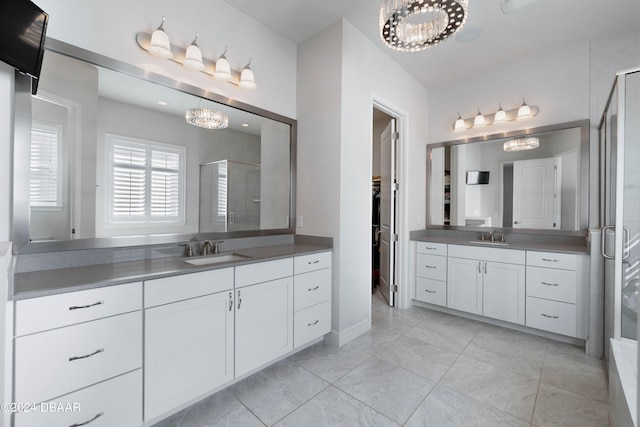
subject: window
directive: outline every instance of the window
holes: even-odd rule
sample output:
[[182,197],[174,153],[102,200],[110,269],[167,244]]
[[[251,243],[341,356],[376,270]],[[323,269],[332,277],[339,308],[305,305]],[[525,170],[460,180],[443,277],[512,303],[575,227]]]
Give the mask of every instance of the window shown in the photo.
[[62,207],[62,202],[61,152],[62,138],[62,127],[60,126],[34,122],[31,131],[30,164],[30,206],[40,208]]
[[184,168],[185,148],[180,146],[143,141],[122,137],[107,135],[110,161],[109,194],[109,223],[157,224],[175,225],[184,223]]

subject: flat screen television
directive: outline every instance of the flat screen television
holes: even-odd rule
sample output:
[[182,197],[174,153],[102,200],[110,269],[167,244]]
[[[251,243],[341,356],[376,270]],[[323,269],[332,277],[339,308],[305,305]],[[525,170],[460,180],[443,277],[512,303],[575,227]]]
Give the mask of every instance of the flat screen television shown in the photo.
[[466,171],[466,184],[470,185],[489,184],[489,177],[490,171]]
[[0,4],[0,59],[15,68],[19,71],[32,77],[32,94],[36,92],[43,60],[45,36],[49,18],[48,14],[41,9],[30,0],[2,0]]

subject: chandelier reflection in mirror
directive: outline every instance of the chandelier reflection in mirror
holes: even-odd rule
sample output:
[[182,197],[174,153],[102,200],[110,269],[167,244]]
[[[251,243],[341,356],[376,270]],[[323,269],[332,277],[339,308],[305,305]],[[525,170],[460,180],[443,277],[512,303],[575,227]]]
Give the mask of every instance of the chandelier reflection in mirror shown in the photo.
[[503,150],[507,152],[532,150],[539,147],[539,139],[536,137],[518,137],[507,141],[503,145]]
[[463,27],[468,15],[468,0],[384,0],[380,10],[380,35],[384,43],[389,47],[396,50],[406,52],[416,52],[438,44],[457,32]]
[[208,129],[223,129],[228,127],[228,117],[225,113],[207,108],[195,108],[186,110],[186,121],[191,124],[200,127]]

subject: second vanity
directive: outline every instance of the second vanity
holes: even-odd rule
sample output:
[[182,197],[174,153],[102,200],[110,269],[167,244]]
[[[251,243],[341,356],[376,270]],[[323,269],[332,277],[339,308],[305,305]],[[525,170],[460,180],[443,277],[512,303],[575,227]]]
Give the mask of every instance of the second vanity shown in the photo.
[[538,245],[507,245],[489,242],[439,238],[429,240],[425,238],[416,242],[416,277],[415,300],[436,307],[441,307],[499,321],[522,326],[580,340],[587,340],[588,284],[589,256],[577,249]]
[[[320,340],[331,329],[331,248],[310,244],[292,244],[235,251],[237,256],[225,261],[200,265],[186,264],[187,258],[146,260],[16,274],[14,345],[14,401],[26,405],[14,414],[14,425],[19,427],[62,425],[133,426],[150,425],[186,406]],[[67,287],[55,287],[66,278]]]

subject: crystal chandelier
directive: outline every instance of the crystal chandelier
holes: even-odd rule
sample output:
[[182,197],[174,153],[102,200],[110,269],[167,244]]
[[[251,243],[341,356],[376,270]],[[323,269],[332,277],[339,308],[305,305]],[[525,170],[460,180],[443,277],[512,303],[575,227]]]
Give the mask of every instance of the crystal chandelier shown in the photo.
[[[423,50],[429,47],[434,46],[443,41],[461,29],[466,21],[468,14],[468,0],[384,0],[380,10],[380,35],[384,43],[390,48],[405,52],[414,52]],[[424,18],[423,22],[419,22],[419,18]]]
[[506,141],[503,145],[503,149],[508,152],[513,151],[523,151],[535,149],[539,147],[539,139],[535,137],[519,137]]
[[206,108],[195,108],[186,110],[186,121],[191,124],[200,127],[208,129],[223,129],[228,127],[228,116],[222,112]]

